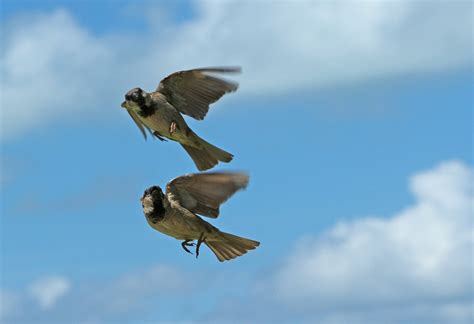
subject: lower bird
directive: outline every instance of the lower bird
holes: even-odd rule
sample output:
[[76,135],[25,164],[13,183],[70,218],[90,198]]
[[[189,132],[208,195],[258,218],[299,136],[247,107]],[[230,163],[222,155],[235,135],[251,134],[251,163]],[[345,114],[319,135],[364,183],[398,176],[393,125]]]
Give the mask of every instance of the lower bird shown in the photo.
[[180,143],[190,156],[200,171],[209,169],[216,165],[219,161],[228,162],[232,161],[233,155],[209,143],[200,137],[189,127],[181,114],[185,114],[198,120],[203,120],[209,109],[209,105],[217,101],[225,94],[237,90],[239,84],[216,77],[211,74],[239,72],[241,68],[227,67],[214,67],[212,68],[203,68],[177,72],[170,75],[161,81],[156,91],[148,93],[140,88],[133,88],[125,94],[125,101],[120,105],[128,110],[127,111],[146,139],[146,130],[155,137],[161,140],[169,139]]
[[[208,246],[220,262],[230,260],[242,255],[259,246],[260,242],[223,232],[201,218],[197,214],[213,218],[217,218],[219,214],[219,206],[237,191],[246,187],[249,179],[247,175],[242,173],[218,172],[212,173],[189,174],[175,178],[167,184],[165,194],[159,186],[153,186],[145,190],[141,201],[144,213],[148,223],[154,229],[167,235],[183,241],[181,245],[186,252],[191,253],[188,247],[196,246],[195,253],[197,258],[199,254],[199,250],[202,243]],[[193,243],[197,239],[197,244]]]

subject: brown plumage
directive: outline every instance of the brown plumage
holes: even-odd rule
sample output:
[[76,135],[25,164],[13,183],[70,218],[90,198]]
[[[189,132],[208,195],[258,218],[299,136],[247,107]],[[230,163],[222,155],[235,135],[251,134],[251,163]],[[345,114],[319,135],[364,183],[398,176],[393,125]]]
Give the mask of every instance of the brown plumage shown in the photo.
[[219,214],[219,206],[232,196],[235,192],[248,186],[249,177],[245,174],[241,173],[221,173],[212,173],[190,174],[181,176],[174,179],[169,182],[166,187],[166,191],[175,199],[179,201],[181,206],[194,213],[213,218],[217,218]]
[[203,171],[211,168],[219,162],[231,162],[233,155],[207,142],[190,129],[181,114],[185,114],[198,120],[203,120],[209,109],[209,105],[217,101],[225,94],[237,90],[239,84],[216,77],[211,74],[240,72],[240,68],[233,67],[205,68],[176,72],[163,79],[158,86],[155,92],[148,93],[139,88],[135,88],[126,93],[122,107],[126,109],[146,140],[147,132],[162,140],[166,138],[180,143],[193,160],[199,170]]
[[183,175],[172,180],[167,184],[165,195],[158,186],[151,187],[146,190],[141,200],[146,218],[151,227],[165,234],[183,241],[182,246],[189,253],[187,246],[192,246],[191,241],[198,240],[196,251],[196,257],[199,253],[199,246],[203,243],[207,245],[220,261],[230,260],[244,254],[248,251],[256,248],[260,243],[256,241],[223,232],[201,218],[197,214],[204,216],[215,218],[219,216],[219,207],[237,191],[246,187],[248,183],[248,176],[242,173],[218,172]]
[[213,67],[211,68],[200,68],[191,70],[176,72],[168,76],[161,81],[155,92],[161,92],[175,108],[182,113],[199,120],[203,120],[209,109],[209,105],[220,99],[224,94],[238,90],[238,84],[233,82],[214,77],[207,73],[236,73],[241,72],[240,67],[221,67],[217,68]]

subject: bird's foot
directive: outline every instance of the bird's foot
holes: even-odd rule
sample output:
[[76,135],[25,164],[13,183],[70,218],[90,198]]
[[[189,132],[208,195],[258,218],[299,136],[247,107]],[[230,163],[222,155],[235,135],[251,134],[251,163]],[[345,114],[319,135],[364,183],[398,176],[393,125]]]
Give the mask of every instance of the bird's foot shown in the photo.
[[154,130],[153,135],[161,141],[167,141],[161,134],[156,131],[155,132]]
[[191,254],[194,254],[186,247],[189,246],[193,246],[196,244],[192,243],[191,242],[190,244],[191,240],[186,240],[181,243],[183,249],[187,252]]
[[175,129],[179,129],[179,128],[176,122],[172,121],[170,124],[169,131],[170,135],[174,135],[172,134],[177,130]]
[[201,234],[198,240],[196,247],[196,258],[198,258],[199,254],[199,250],[202,243],[205,242],[204,233],[201,233]]

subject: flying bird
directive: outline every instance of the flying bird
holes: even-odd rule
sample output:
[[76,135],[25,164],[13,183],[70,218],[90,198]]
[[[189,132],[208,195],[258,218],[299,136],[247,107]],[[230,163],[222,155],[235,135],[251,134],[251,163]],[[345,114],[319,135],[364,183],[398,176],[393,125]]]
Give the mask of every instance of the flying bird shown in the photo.
[[[223,232],[201,218],[197,214],[216,219],[219,215],[219,207],[237,191],[246,187],[249,179],[247,175],[242,173],[225,173],[208,173],[190,174],[178,177],[170,181],[166,186],[166,193],[158,186],[152,186],[144,191],[141,201],[146,220],[151,227],[158,231],[182,241],[181,245],[186,252],[192,253],[187,247],[196,246],[195,254],[197,259],[201,243],[206,244],[221,262],[233,259],[244,254],[249,250],[255,249],[260,243],[256,241],[244,238]],[[196,245],[191,241],[197,240]]]
[[228,162],[232,161],[233,155],[207,142],[190,129],[182,115],[182,113],[198,120],[203,120],[209,109],[209,105],[217,101],[225,94],[237,90],[239,84],[222,79],[210,74],[241,72],[239,67],[209,67],[177,72],[173,73],[162,80],[155,91],[148,93],[140,88],[133,88],[125,94],[125,100],[120,106],[125,108],[146,139],[146,131],[162,141],[166,138],[180,143],[190,156],[200,171],[209,169],[216,165],[219,161]]

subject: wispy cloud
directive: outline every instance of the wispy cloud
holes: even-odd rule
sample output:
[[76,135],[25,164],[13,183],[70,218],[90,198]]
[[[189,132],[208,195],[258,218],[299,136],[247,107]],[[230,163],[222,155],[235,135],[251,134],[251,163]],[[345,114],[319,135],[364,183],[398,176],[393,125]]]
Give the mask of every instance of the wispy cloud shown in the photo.
[[18,314],[19,305],[18,296],[15,295],[6,291],[4,291],[0,290],[0,321],[2,321],[7,318],[15,316]]
[[39,280],[32,283],[28,290],[30,295],[36,300],[41,310],[47,310],[53,308],[57,301],[70,291],[71,287],[71,282],[67,278],[56,276],[50,276],[52,277],[43,278]]
[[175,70],[208,65],[239,64],[244,66],[240,94],[292,93],[301,89],[312,89],[379,77],[427,71],[438,71],[472,64],[471,36],[472,4],[459,2],[412,2],[404,1],[387,3],[346,1],[330,2],[269,2],[244,3],[237,1],[195,2],[196,16],[189,20],[173,23],[166,19],[155,19],[147,31],[139,35],[110,34],[97,36],[86,26],[80,26],[71,14],[63,10],[21,19],[13,19],[5,28],[1,59],[2,117],[2,137],[10,138],[46,124],[52,120],[60,121],[91,117],[118,106],[124,92],[135,85],[153,88],[161,77]]
[[26,201],[23,198],[6,210],[7,213],[20,214],[28,214],[28,215],[41,213],[48,214],[64,213],[81,211],[93,209],[102,206],[111,204],[118,201],[128,200],[137,203],[139,199],[139,194],[142,190],[140,185],[143,175],[134,174],[122,176],[103,175],[93,178],[85,184],[72,187],[71,190],[63,190],[62,194],[51,197],[47,197],[41,189],[35,189],[31,198]]
[[71,281],[67,278],[63,276],[57,276],[56,275],[39,278],[23,289],[19,290],[9,290],[4,287],[0,288],[0,321],[3,323],[12,323],[20,321],[29,322],[36,318],[43,318],[49,316],[50,312],[54,310],[61,301],[69,294],[72,287]]
[[1,290],[1,316],[2,323],[35,322],[78,322],[98,323],[123,320],[137,313],[146,316],[156,311],[163,312],[165,307],[169,306],[171,300],[175,304],[183,296],[190,296],[195,291],[196,287],[205,285],[206,280],[199,281],[204,278],[202,274],[197,273],[193,275],[194,280],[178,268],[165,265],[156,265],[146,269],[137,270],[99,282],[85,280],[73,285],[70,279],[63,276],[51,276],[40,278],[22,289],[18,290]]

